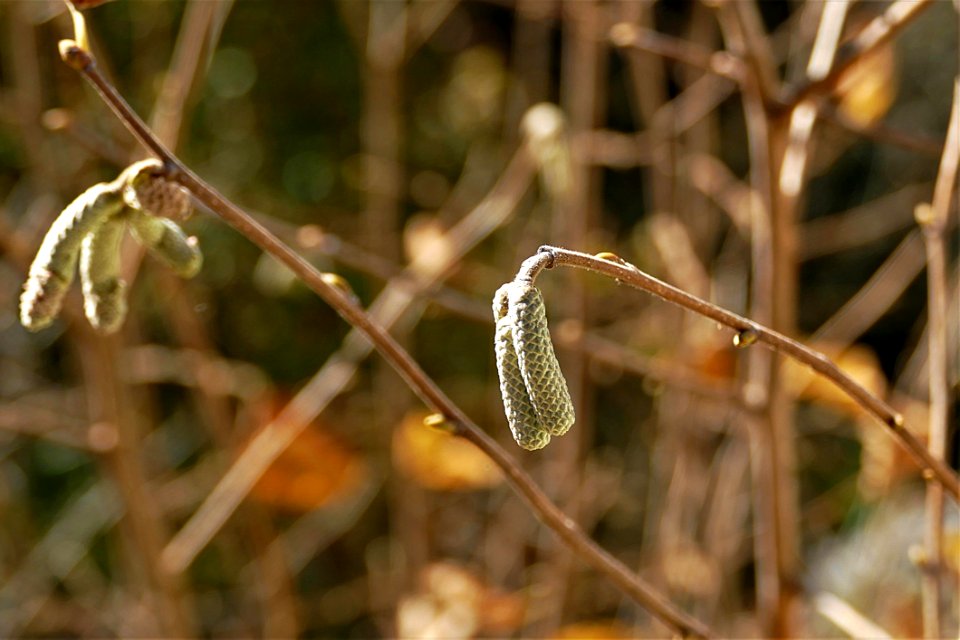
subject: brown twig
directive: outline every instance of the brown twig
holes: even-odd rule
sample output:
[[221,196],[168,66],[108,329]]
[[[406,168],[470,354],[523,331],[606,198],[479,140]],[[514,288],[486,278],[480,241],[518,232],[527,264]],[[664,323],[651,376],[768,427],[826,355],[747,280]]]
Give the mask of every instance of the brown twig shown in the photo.
[[765,344],[775,351],[787,356],[809,367],[832,382],[868,413],[881,422],[910,455],[923,472],[925,477],[942,485],[949,494],[960,500],[960,479],[944,462],[933,457],[923,444],[905,427],[903,416],[852,379],[824,355],[760,324],[698,298],[653,277],[626,263],[618,263],[587,254],[555,247],[542,247],[541,252],[525,261],[518,272],[518,279],[533,281],[544,268],[566,266],[584,269],[614,278],[620,282],[648,292],[735,330],[741,335]]
[[[931,205],[922,204],[917,207],[916,214],[923,230],[927,260],[928,364],[930,419],[928,443],[931,455],[939,460],[945,459],[948,441],[948,418],[950,399],[948,368],[950,359],[947,332],[947,275],[944,233],[955,186],[960,156],[960,77],[955,82],[949,123]],[[926,495],[925,545],[927,558],[934,570],[924,572],[921,587],[924,634],[926,638],[940,638],[942,629],[941,604],[944,500],[942,487],[928,482]]]
[[[563,348],[581,351],[593,362],[604,364],[640,377],[650,379],[706,399],[737,403],[737,392],[729,380],[710,377],[697,371],[691,366],[678,363],[676,358],[644,356],[595,331],[562,332],[554,336],[555,343]],[[400,266],[364,250],[335,235],[319,231],[316,227],[307,227],[308,231],[303,234],[304,226],[294,231],[294,226],[278,220],[269,219],[264,223],[287,242],[304,247],[307,256],[320,255],[331,258],[345,265],[380,279],[389,280],[409,278]],[[487,301],[480,301],[448,286],[435,285],[428,288],[418,288],[417,296],[426,299],[438,308],[478,323],[493,324]],[[310,236],[306,243],[302,236]],[[188,381],[183,384],[196,384]]]
[[707,627],[675,606],[593,541],[549,499],[512,457],[465,415],[422,370],[406,351],[344,292],[327,282],[321,273],[244,212],[205,183],[163,146],[106,79],[99,73],[92,55],[72,41],[62,41],[61,54],[67,64],[82,74],[97,90],[115,113],[136,138],[162,160],[169,178],[180,183],[213,212],[262,249],[286,265],[312,290],[369,340],[426,404],[442,414],[457,434],[474,443],[502,469],[513,488],[523,497],[540,520],[553,530],[564,543],[669,627],[684,635],[706,637],[711,634]]
[[869,278],[865,284],[813,333],[811,340],[818,341],[822,340],[837,343],[851,344],[889,310],[921,272],[924,264],[923,244],[920,231],[915,229],[908,233]]
[[878,122],[866,125],[857,122],[844,114],[833,105],[823,105],[820,110],[820,116],[823,121],[832,125],[846,130],[858,136],[878,143],[896,146],[921,154],[933,156],[938,156],[942,148],[937,140],[922,134],[918,134],[898,129],[882,122]]
[[[231,516],[269,465],[311,421],[315,419],[346,386],[354,374],[358,363],[370,354],[372,346],[358,329],[353,329],[345,338],[341,346],[278,414],[271,424],[262,429],[237,457],[203,503],[170,543],[164,553],[169,569],[176,573],[183,572]],[[392,278],[367,311],[373,323],[388,331],[398,323],[417,292],[432,287],[442,272],[448,270],[456,260],[505,220],[529,187],[533,169],[522,148],[514,155],[497,184],[484,199],[447,234],[450,250],[426,272],[419,260]],[[430,254],[422,253],[418,257],[423,258]]]
[[187,4],[168,70],[164,77],[150,120],[152,129],[158,138],[173,148],[177,147],[186,103],[191,88],[198,80],[200,63],[205,57],[201,55],[205,48],[208,52],[216,46],[215,38],[209,36],[215,16],[218,12],[225,13],[230,9],[231,2],[196,0]]
[[131,404],[130,395],[117,369],[119,345],[115,336],[95,336],[79,346],[83,349],[81,360],[87,378],[92,383],[89,389],[91,412],[103,434],[97,447],[102,449],[105,467],[112,476],[124,504],[129,535],[143,562],[151,596],[156,611],[158,628],[164,634],[182,638],[193,637],[196,633],[191,607],[185,593],[185,584],[181,577],[170,574],[164,570],[161,560],[163,547],[168,536],[167,524],[157,504],[149,493],[141,446],[142,442],[136,410]]
[[364,228],[364,244],[376,252],[394,258],[398,252],[395,240],[400,222],[403,176],[402,147],[404,134],[401,107],[403,99],[403,66],[405,59],[407,27],[409,13],[406,2],[370,2],[368,8],[368,21],[363,60],[364,98],[360,122],[364,157],[364,209],[362,217]]
[[849,603],[835,595],[827,592],[821,591],[813,596],[813,607],[817,612],[853,638],[872,638],[878,640],[886,640],[891,638],[892,636],[850,605]]
[[[755,321],[788,333],[795,319],[796,277],[793,247],[794,223],[781,203],[775,188],[780,142],[784,133],[783,123],[772,118],[767,103],[772,90],[770,51],[762,46],[764,41],[755,6],[743,7],[744,2],[727,2],[720,5],[718,20],[729,48],[750,63],[740,84],[750,161],[749,177],[751,190],[757,196],[749,210],[751,259],[750,312]],[[797,512],[798,492],[795,473],[795,453],[791,404],[779,374],[780,363],[775,353],[752,349],[747,356],[743,394],[758,410],[759,415],[748,423],[754,514],[753,520],[757,614],[762,635],[791,635],[789,611],[794,600],[791,586],[795,581],[799,544]]]
[[904,230],[915,223],[912,211],[913,205],[929,192],[931,185],[919,183],[909,185],[858,205],[841,212],[812,219],[804,223],[800,231],[799,258],[804,261],[811,260],[865,246]]
[[669,36],[650,29],[624,22],[614,25],[610,32],[610,40],[618,47],[634,51],[640,51],[662,56],[737,82],[743,77],[743,61],[725,51],[712,51],[692,42]]
[[819,78],[810,78],[794,88],[780,103],[779,108],[788,111],[804,100],[818,94],[822,94],[832,90],[844,72],[866,54],[888,41],[926,9],[933,5],[932,0],[898,0],[887,7],[883,14],[873,20],[851,40],[843,44],[839,49],[836,62],[827,74]]

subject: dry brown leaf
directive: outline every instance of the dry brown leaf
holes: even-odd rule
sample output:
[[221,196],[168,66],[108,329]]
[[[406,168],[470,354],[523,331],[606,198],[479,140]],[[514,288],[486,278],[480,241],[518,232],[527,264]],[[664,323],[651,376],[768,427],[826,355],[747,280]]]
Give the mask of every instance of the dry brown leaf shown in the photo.
[[490,488],[502,482],[502,475],[498,468],[474,445],[439,428],[425,426],[423,422],[425,415],[421,413],[408,414],[394,432],[392,452],[395,465],[405,475],[425,488],[444,491],[471,490]]

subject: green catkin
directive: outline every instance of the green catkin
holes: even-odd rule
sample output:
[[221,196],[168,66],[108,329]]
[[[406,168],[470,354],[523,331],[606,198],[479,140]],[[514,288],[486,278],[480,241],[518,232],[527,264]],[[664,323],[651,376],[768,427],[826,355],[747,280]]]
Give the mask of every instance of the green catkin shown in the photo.
[[123,323],[127,311],[126,294],[126,284],[120,277],[121,263],[120,248],[126,223],[122,216],[114,216],[106,221],[94,232],[87,234],[82,244],[79,269],[84,299],[84,311],[89,322],[99,333],[108,334],[116,332]]
[[162,161],[149,159],[132,164],[112,182],[95,185],[76,198],[58,217],[46,235],[30,269],[20,301],[20,323],[30,331],[37,331],[51,324],[61,307],[80,258],[85,312],[93,327],[104,333],[115,332],[122,323],[126,312],[125,285],[119,278],[121,240],[127,221],[131,224],[137,237],[146,247],[182,277],[194,277],[202,265],[202,257],[195,238],[188,237],[176,223],[166,218],[185,218],[190,209],[189,193],[181,186],[165,178]]
[[505,413],[512,435],[519,446],[528,450],[535,450],[543,448],[549,443],[551,436],[540,424],[531,401],[518,364],[513,335],[513,318],[508,312],[507,301],[510,284],[501,287],[495,295],[493,308],[496,325],[494,345],[501,392]]
[[81,245],[87,235],[95,231],[110,217],[122,209],[124,205],[119,185],[115,182],[98,184],[88,189],[67,206],[55,221],[46,235],[30,268],[20,301],[20,322],[29,331],[38,331],[50,325],[59,312],[65,295],[73,280]]
[[187,236],[179,226],[170,219],[155,217],[136,210],[131,210],[128,215],[134,237],[157,258],[161,260],[179,276],[185,278],[191,278],[199,272],[203,259],[196,238]]
[[538,289],[530,283],[516,281],[511,284],[508,293],[508,314],[513,318],[512,332],[519,368],[541,427],[554,436],[564,435],[575,422],[575,412],[566,382],[556,357],[548,327],[543,299]]

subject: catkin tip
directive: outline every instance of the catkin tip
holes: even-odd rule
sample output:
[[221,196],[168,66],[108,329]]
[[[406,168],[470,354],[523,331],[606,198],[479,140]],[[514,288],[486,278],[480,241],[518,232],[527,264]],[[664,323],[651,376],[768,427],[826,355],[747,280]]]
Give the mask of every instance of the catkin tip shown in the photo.
[[37,332],[51,325],[61,308],[68,284],[60,279],[57,274],[47,269],[40,269],[32,271],[26,282],[20,300],[20,321],[22,326],[32,332]]
[[127,312],[126,291],[126,285],[124,281],[119,279],[114,279],[108,282],[99,283],[95,290],[84,290],[84,304],[85,314],[92,327],[98,332],[104,335],[115,333],[122,326]]

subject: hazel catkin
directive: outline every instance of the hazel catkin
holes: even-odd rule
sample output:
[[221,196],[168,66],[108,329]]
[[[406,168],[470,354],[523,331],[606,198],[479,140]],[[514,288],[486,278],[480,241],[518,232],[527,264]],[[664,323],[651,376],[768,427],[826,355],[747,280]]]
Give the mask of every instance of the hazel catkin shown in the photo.
[[68,205],[57,218],[47,233],[30,268],[20,301],[20,322],[29,331],[38,331],[50,325],[60,310],[65,295],[73,280],[81,245],[88,234],[94,232],[110,217],[123,208],[123,201],[115,183],[101,183],[89,188]]
[[552,435],[557,436],[565,434],[575,422],[575,414],[569,391],[554,350],[548,326],[543,298],[539,290],[531,284],[517,281],[513,283],[508,293],[508,308],[513,320],[513,339],[519,367],[531,401],[541,426]]
[[536,450],[544,447],[550,442],[550,434],[540,424],[533,406],[518,364],[513,335],[513,318],[508,314],[507,301],[510,284],[501,287],[497,292],[494,299],[494,315],[496,326],[494,343],[496,360],[504,409],[512,435],[519,446],[528,450]]
[[95,330],[104,334],[114,333],[119,329],[125,318],[127,310],[126,293],[126,284],[120,277],[121,264],[120,247],[126,223],[121,216],[114,216],[102,224],[98,230],[87,235],[83,242],[81,250],[79,269],[84,300],[84,311],[88,320]]
[[553,348],[542,297],[538,289],[528,282],[515,281],[502,286],[496,293],[493,308],[496,322],[495,351],[505,412],[513,437],[521,447],[531,450],[545,447],[552,436],[564,435],[575,422],[575,413],[568,389]]

